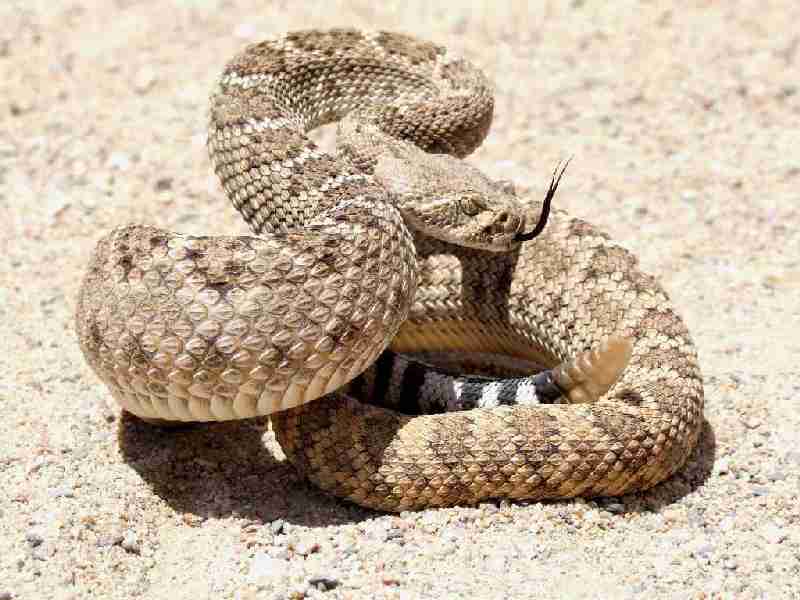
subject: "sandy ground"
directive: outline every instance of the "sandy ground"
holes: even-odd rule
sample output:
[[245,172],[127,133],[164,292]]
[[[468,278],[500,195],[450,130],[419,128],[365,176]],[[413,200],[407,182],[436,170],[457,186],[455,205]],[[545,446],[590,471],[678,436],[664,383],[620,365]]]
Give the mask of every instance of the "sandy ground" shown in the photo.
[[[0,7],[0,332],[0,600],[54,598],[604,598],[800,598],[800,410],[800,232],[800,88],[800,4],[794,1],[686,2],[646,2],[448,3],[411,0],[377,9],[372,2],[94,1],[4,1]],[[390,516],[364,511],[321,494],[298,478],[261,422],[225,424],[168,434],[122,416],[81,356],[72,326],[76,292],[89,253],[98,236],[121,222],[142,221],[194,234],[246,232],[210,172],[204,145],[206,97],[225,60],[246,43],[291,28],[334,25],[401,29],[441,42],[482,66],[497,83],[497,115],[491,136],[470,161],[491,174],[542,191],[557,160],[575,156],[557,197],[558,205],[601,226],[639,255],[645,268],[663,281],[694,334],[706,380],[706,428],[699,448],[679,475],[649,492],[614,500],[521,504],[501,503]]]

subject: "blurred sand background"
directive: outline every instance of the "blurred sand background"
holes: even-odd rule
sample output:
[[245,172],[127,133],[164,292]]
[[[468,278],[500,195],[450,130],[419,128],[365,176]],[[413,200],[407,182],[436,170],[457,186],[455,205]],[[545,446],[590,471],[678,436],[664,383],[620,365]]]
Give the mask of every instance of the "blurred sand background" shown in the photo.
[[[0,9],[0,600],[58,598],[612,598],[800,598],[800,367],[800,4],[792,1],[594,2],[308,2],[71,0],[6,2]],[[557,160],[575,156],[556,198],[557,205],[601,226],[638,255],[644,268],[662,280],[695,336],[706,381],[706,428],[700,446],[678,476],[646,493],[612,500],[520,504],[498,503],[393,516],[373,513],[327,497],[298,478],[261,422],[221,424],[168,434],[123,416],[81,357],[72,324],[79,280],[96,239],[115,225],[134,220],[193,234],[246,232],[246,227],[224,198],[210,168],[204,145],[208,94],[225,61],[245,44],[289,29],[337,25],[401,30],[440,42],[484,68],[496,84],[496,119],[490,137],[470,161],[490,174],[543,194]]]

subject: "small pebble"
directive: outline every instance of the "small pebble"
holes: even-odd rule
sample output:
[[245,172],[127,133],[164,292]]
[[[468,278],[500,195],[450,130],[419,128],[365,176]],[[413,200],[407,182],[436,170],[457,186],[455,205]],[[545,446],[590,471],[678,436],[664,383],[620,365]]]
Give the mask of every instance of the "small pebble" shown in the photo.
[[780,470],[775,470],[767,474],[767,479],[772,482],[780,481],[784,480],[787,476],[787,472]]
[[[385,531],[384,536],[384,541],[389,541],[393,540],[397,541],[401,541],[403,537],[403,531],[395,527],[391,527]],[[449,532],[449,536],[458,536],[464,534],[463,530],[458,532]]]
[[137,71],[133,78],[133,87],[136,92],[142,94],[152,88],[156,81],[156,74],[152,67],[144,67]]
[[782,542],[786,537],[786,535],[782,529],[777,526],[773,524],[767,524],[762,528],[761,532],[763,536],[769,543],[774,544],[778,544]]
[[243,39],[249,39],[255,36],[257,31],[255,26],[251,23],[247,22],[243,22],[235,28],[234,32],[234,36]]
[[717,460],[714,466],[714,469],[718,475],[727,474],[730,470],[731,462],[729,457],[725,456]]
[[110,547],[116,545],[121,544],[123,540],[123,536],[120,534],[113,534],[111,535],[103,536],[98,539],[95,544],[98,548]]
[[270,529],[273,535],[279,535],[283,533],[285,528],[285,521],[281,519],[276,519],[270,523]]
[[154,188],[158,192],[171,190],[173,186],[173,180],[168,177],[163,177],[156,180]]
[[281,574],[286,570],[287,564],[286,560],[273,557],[265,553],[259,553],[254,556],[250,563],[250,574],[254,577],[260,578],[263,577],[273,577]]
[[703,513],[697,510],[692,509],[687,512],[687,519],[690,524],[695,527],[701,527],[705,526],[706,522],[705,517]]
[[695,549],[694,554],[698,558],[705,560],[710,560],[712,555],[715,550],[715,546],[711,543],[707,542],[700,545]]
[[44,538],[40,531],[32,529],[26,533],[25,538],[28,543],[33,547],[36,547],[42,544],[44,540]]
[[69,485],[63,485],[49,490],[49,495],[54,498],[66,497],[67,498],[74,498],[74,489]]
[[273,554],[275,558],[278,558],[284,560],[288,560],[291,558],[290,553],[288,549],[284,547],[281,547],[274,550]]
[[125,171],[129,169],[131,163],[131,159],[126,153],[120,152],[113,152],[109,157],[107,162],[107,166],[111,168],[116,170]]
[[736,529],[735,520],[731,517],[725,517],[719,524],[719,530],[723,532],[731,532]]
[[55,554],[56,550],[55,546],[49,545],[41,545],[34,548],[33,549],[31,554],[34,559],[40,561],[46,561],[50,558]]
[[135,533],[129,531],[124,534],[121,544],[122,548],[128,552],[134,554],[140,554],[140,546],[137,537]]
[[318,551],[320,547],[319,543],[311,539],[301,539],[294,545],[294,549],[296,553],[303,556],[307,556]]
[[319,577],[314,577],[308,580],[309,585],[316,588],[320,591],[326,591],[333,590],[341,584],[338,579],[321,576]]
[[499,511],[498,506],[495,504],[490,502],[479,505],[479,509],[485,514],[490,515],[488,514],[493,514]]

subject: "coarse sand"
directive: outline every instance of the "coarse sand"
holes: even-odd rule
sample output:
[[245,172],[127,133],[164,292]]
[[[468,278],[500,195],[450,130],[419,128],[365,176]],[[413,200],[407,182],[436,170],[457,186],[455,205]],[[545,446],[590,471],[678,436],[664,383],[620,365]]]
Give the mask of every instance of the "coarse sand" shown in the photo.
[[[593,2],[371,2],[46,0],[5,1],[0,4],[0,476],[0,599],[404,598],[800,598],[800,193],[800,4],[795,1]],[[679,474],[651,491],[612,500],[492,504],[394,515],[374,513],[328,497],[297,477],[262,421],[217,424],[168,433],[122,415],[79,352],[73,325],[77,289],[91,250],[101,234],[124,222],[146,222],[186,233],[245,233],[247,228],[221,193],[205,151],[207,97],[225,61],[245,44],[289,29],[338,26],[402,30],[443,44],[481,66],[496,83],[496,118],[490,137],[469,162],[541,195],[558,160],[574,157],[556,198],[556,205],[600,226],[638,255],[644,268],[661,279],[695,337],[705,378],[706,423],[699,447]]]

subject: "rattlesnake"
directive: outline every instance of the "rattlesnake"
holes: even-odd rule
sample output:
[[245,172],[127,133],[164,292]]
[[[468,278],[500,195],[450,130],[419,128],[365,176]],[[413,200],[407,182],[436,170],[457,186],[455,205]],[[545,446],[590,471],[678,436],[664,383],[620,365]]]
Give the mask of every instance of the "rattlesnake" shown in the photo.
[[[491,87],[482,73],[433,44],[395,33],[335,30],[298,32],[248,47],[228,64],[211,99],[208,149],[225,191],[259,237],[190,237],[138,225],[119,227],[99,241],[80,290],[76,321],[79,343],[89,363],[125,409],[151,422],[220,420],[272,413],[274,431],[290,462],[321,488],[367,507],[392,511],[475,502],[494,497],[535,499],[619,494],[645,489],[667,478],[683,464],[699,437],[703,403],[702,380],[690,335],[656,280],[638,270],[634,257],[592,226],[557,209],[538,239],[529,241],[539,202],[528,202],[460,160],[479,145],[489,128],[493,107]],[[357,393],[387,386],[352,385],[349,393],[334,393],[374,363],[389,342],[395,351],[480,351],[516,356],[549,366],[574,365],[573,373],[609,372],[604,356],[627,364],[616,383],[572,399],[583,403],[498,407],[414,416],[360,401]],[[326,155],[305,137],[309,128],[340,119],[340,155]]]

